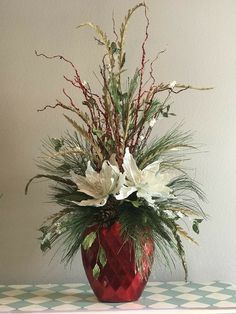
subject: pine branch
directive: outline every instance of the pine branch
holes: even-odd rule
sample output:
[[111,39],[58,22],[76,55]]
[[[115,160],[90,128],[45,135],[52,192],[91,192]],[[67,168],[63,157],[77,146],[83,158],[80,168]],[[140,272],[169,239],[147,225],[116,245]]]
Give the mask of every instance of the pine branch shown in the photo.
[[25,188],[25,194],[29,193],[28,192],[29,185],[36,179],[42,178],[46,178],[57,182],[62,183],[67,185],[76,186],[76,185],[73,181],[69,179],[65,179],[58,176],[49,175],[43,174],[39,174],[35,176],[29,180]]

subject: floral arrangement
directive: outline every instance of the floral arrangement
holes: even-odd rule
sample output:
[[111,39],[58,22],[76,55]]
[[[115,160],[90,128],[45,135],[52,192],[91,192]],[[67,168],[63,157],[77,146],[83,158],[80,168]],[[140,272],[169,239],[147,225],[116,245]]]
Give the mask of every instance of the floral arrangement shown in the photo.
[[[38,167],[45,172],[34,176],[26,186],[26,193],[32,180],[39,178],[47,178],[54,182],[50,187],[51,198],[62,208],[49,217],[40,229],[43,234],[40,238],[42,251],[46,251],[58,243],[63,249],[62,261],[67,262],[71,261],[81,247],[88,251],[97,236],[97,232],[84,233],[93,225],[97,225],[97,231],[102,226],[110,227],[115,222],[119,222],[124,241],[133,240],[137,267],[140,263],[143,238],[151,239],[156,244],[156,254],[162,255],[168,266],[172,263],[174,255],[179,255],[187,278],[187,269],[182,238],[186,238],[195,243],[194,239],[184,230],[182,222],[188,220],[194,232],[199,233],[198,225],[206,217],[196,198],[204,201],[204,194],[198,185],[183,169],[184,154],[194,148],[191,142],[191,133],[181,131],[179,127],[172,129],[165,134],[150,140],[151,132],[161,117],[167,118],[175,115],[171,110],[170,97],[188,89],[198,89],[203,90],[209,88],[198,88],[173,82],[169,83],[157,83],[154,76],[154,63],[163,51],[159,52],[153,61],[147,60],[145,47],[148,39],[149,20],[145,3],[140,3],[129,10],[118,32],[113,18],[113,26],[114,40],[109,39],[104,31],[98,26],[89,22],[78,27],[91,27],[96,33],[95,41],[106,50],[99,67],[101,90],[98,94],[91,90],[89,83],[82,80],[79,71],[73,63],[61,55],[50,56],[36,52],[36,55],[51,59],[58,59],[67,63],[74,72],[74,77],[64,76],[66,83],[70,84],[84,96],[80,105],[63,89],[67,102],[57,101],[55,105],[48,105],[40,110],[59,107],[68,112],[64,117],[74,129],[74,132],[66,132],[61,138],[49,138],[43,141],[42,155],[39,160]],[[125,37],[129,20],[138,8],[143,8],[146,20],[145,36],[141,46],[142,57],[133,77],[126,77],[126,68]],[[99,276],[100,268],[106,264],[106,251],[101,247],[98,258],[100,262],[94,271],[94,276]]]

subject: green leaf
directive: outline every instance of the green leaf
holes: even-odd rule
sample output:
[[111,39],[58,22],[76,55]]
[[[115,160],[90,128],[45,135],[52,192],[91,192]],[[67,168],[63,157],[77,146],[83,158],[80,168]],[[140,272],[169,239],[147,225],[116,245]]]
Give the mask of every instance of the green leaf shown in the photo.
[[63,140],[61,141],[60,139],[52,138],[51,137],[51,141],[54,146],[55,151],[58,152],[59,152],[59,151],[64,144]]
[[99,137],[101,137],[106,133],[104,131],[97,129],[95,129],[91,132],[93,132],[93,134]]
[[138,200],[130,200],[126,199],[123,201],[131,203],[135,208],[139,208],[141,204],[141,201],[137,199]]
[[51,234],[50,232],[48,233],[45,234],[45,232],[43,236],[41,239],[40,250],[41,248],[42,252],[44,252],[48,249],[51,249],[51,244],[50,240]]
[[124,65],[126,60],[126,55],[127,54],[123,53],[120,67],[121,69]]
[[99,252],[99,261],[101,264],[103,268],[106,264],[107,262],[106,254],[104,249],[101,245]]
[[51,249],[51,244],[49,239],[44,239],[46,240],[41,241],[40,248],[42,252],[44,252],[48,249]]
[[195,221],[199,224],[204,220],[202,219],[195,219]]
[[83,245],[84,250],[88,250],[91,247],[94,242],[96,238],[96,232],[90,232],[84,239],[82,243],[82,247]]
[[112,53],[118,52],[117,51],[117,47],[115,42],[112,42],[111,45],[111,49]]
[[132,205],[137,208],[139,208],[140,204],[140,201],[138,200],[134,200],[136,201],[131,201]]
[[199,228],[197,223],[193,223],[192,228],[195,233],[199,234]]
[[153,99],[149,105],[150,105],[149,109],[145,114],[145,119],[146,121],[150,121],[158,111],[161,111],[160,107],[161,103],[158,99]]
[[168,112],[162,112],[162,116],[166,118],[168,118]]
[[39,228],[39,231],[43,233],[43,237],[47,234],[48,230],[48,227],[47,226],[43,226]]
[[94,268],[93,269],[93,276],[95,279],[99,279],[98,278],[100,274],[100,268],[98,264],[95,264]]
[[195,233],[199,234],[199,224],[204,220],[202,219],[195,219],[193,222],[192,228]]
[[122,113],[121,100],[120,94],[121,95],[120,91],[118,89],[117,81],[114,75],[110,78],[109,82],[109,86],[108,86],[112,99],[114,106],[115,109],[118,114]]

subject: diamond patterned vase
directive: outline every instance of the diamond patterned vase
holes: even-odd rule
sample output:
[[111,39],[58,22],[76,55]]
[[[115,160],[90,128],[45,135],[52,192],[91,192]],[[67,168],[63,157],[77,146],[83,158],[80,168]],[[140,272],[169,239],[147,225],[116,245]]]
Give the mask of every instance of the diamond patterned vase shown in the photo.
[[[152,241],[148,240],[143,243],[143,256],[141,265],[142,270],[138,271],[135,264],[134,251],[134,242],[125,242],[120,233],[120,224],[116,222],[110,228],[102,227],[99,232],[99,235],[91,247],[87,250],[82,249],[82,260],[89,283],[99,301],[104,302],[125,302],[137,300],[141,296],[150,274],[150,269],[153,259],[154,245]],[[99,241],[106,253],[107,262],[105,266],[100,265],[98,259]],[[96,263],[100,266],[100,272],[98,277],[94,279],[93,270]],[[88,231],[91,232],[93,228]]]

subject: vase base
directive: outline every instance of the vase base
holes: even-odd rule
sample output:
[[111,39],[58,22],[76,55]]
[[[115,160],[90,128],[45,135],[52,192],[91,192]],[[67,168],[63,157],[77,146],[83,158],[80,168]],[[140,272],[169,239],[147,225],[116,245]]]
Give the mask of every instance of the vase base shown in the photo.
[[137,301],[140,297],[132,299],[127,299],[111,300],[97,298],[99,302],[104,303],[125,303]]

